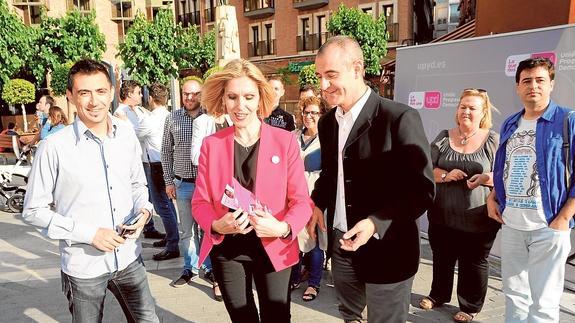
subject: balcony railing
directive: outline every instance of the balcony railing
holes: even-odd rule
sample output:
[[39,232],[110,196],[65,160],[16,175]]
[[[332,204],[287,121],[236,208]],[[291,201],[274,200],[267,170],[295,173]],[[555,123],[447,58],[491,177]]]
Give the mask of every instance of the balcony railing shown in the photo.
[[264,41],[252,42],[248,43],[248,56],[251,57],[259,56],[274,55],[276,54],[275,47],[275,39],[268,41]]
[[200,25],[200,14],[199,10],[194,12],[187,13],[180,15],[178,15],[177,22],[182,24],[183,27],[189,27],[193,25]]
[[328,4],[329,4],[329,0],[293,0],[293,8],[301,10],[314,9],[322,7]]
[[389,42],[397,42],[399,38],[398,39],[399,29],[399,24],[397,23],[389,23],[385,25],[389,36],[387,40]]
[[204,18],[206,23],[214,22],[215,20],[215,8],[208,8],[204,10]]
[[263,18],[268,17],[274,14],[275,12],[274,4],[274,0],[244,0],[244,16],[251,18]]
[[325,32],[325,33],[308,34],[307,36],[303,35],[297,36],[297,52],[304,51],[310,51],[319,49],[324,42],[328,39],[329,33]]

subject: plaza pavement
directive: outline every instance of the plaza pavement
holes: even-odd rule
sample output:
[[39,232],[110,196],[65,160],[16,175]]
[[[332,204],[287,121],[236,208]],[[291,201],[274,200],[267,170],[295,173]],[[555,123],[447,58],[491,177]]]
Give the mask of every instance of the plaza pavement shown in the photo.
[[[19,214],[0,212],[0,322],[70,322],[71,318],[67,309],[67,302],[61,290],[58,246],[56,242],[45,239],[32,227],[23,223]],[[152,255],[161,249],[152,248],[152,240],[143,239],[144,248],[143,257],[146,264],[151,291],[157,302],[157,313],[161,322],[230,322],[223,303],[213,301],[210,285],[201,278],[192,285],[177,289],[169,286],[169,282],[181,272],[182,258],[159,262],[152,260]],[[414,280],[409,317],[409,322],[451,322],[451,316],[457,311],[455,295],[451,303],[432,311],[423,311],[417,307],[419,300],[428,293],[431,283],[431,253],[427,241],[422,238],[422,251],[420,268]],[[320,295],[315,301],[307,303],[300,301],[304,287],[292,292],[292,322],[340,322],[333,288],[326,286],[328,272],[324,272]],[[493,264],[485,306],[475,322],[503,322],[504,303],[497,259],[492,259]],[[566,290],[563,295],[561,307],[561,322],[575,322],[575,294]],[[108,292],[103,322],[125,322],[123,315],[113,296]],[[390,262],[386,265],[393,266],[393,259],[374,259],[374,262]],[[158,217],[155,222],[161,225],[161,221]]]

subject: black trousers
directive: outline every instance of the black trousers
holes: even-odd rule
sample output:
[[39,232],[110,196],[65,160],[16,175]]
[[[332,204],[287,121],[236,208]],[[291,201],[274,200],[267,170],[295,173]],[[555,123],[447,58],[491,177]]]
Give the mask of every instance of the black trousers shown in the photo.
[[[228,235],[220,245],[214,246],[210,254],[215,275],[221,289],[224,302],[232,322],[243,322],[250,323],[261,322],[265,323],[270,322],[276,323],[285,322],[290,322],[290,305],[289,282],[291,267],[276,272],[259,238],[258,238],[253,231],[246,235],[238,234],[234,236]],[[255,282],[260,308],[259,316],[252,289],[252,282]]]
[[458,263],[458,272],[457,293],[460,310],[469,313],[478,313],[482,308],[487,290],[489,270],[489,264],[487,259],[497,233],[495,230],[487,232],[476,233],[466,232],[430,222],[428,233],[429,241],[433,254],[433,274],[432,287],[429,296],[438,304],[449,303],[451,299],[453,286],[455,264]]

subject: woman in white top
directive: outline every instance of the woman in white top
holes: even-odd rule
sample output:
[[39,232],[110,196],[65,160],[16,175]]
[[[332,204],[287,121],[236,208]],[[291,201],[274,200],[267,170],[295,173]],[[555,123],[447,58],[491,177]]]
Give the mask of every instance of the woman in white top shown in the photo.
[[[310,194],[314,187],[315,182],[319,176],[321,163],[321,155],[320,144],[318,136],[318,123],[319,119],[326,111],[325,104],[317,96],[312,96],[301,99],[298,104],[301,115],[300,123],[303,127],[294,131],[300,145],[301,151],[301,156],[304,161],[305,176]],[[306,230],[302,230],[298,235],[299,248],[301,252],[300,257],[300,262],[293,267],[292,271],[291,282],[292,290],[298,288],[301,280],[301,265],[304,253],[308,253],[310,259],[307,269],[309,273],[308,286],[302,297],[303,301],[311,301],[315,299],[319,293],[322,270],[324,259],[324,252],[327,248],[327,235],[324,231],[317,229],[317,239],[312,239]]]

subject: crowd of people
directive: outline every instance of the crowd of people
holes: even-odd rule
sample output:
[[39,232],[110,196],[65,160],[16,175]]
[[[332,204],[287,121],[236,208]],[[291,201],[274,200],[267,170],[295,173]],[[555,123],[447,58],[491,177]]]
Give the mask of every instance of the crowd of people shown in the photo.
[[[120,89],[120,106],[111,115],[110,106],[116,94],[105,66],[93,60],[80,60],[70,69],[67,97],[77,108],[77,117],[69,127],[65,114],[45,96],[46,113],[40,116],[42,140],[33,163],[23,211],[24,221],[38,227],[45,236],[59,241],[62,260],[62,284],[74,322],[101,322],[106,289],[114,293],[128,321],[159,322],[146,276],[139,236],[156,239],[152,246],[163,249],[152,257],[156,262],[183,256],[182,273],[169,284],[174,287],[184,287],[202,275],[212,284],[214,300],[223,301],[232,322],[290,322],[291,293],[307,280],[301,299],[309,303],[319,297],[323,270],[330,263],[340,316],[346,322],[406,322],[413,281],[419,265],[420,243],[418,220],[426,211],[429,222],[428,236],[433,255],[433,280],[430,292],[418,302],[420,307],[429,311],[451,301],[456,263],[458,269],[456,322],[472,322],[481,311],[486,296],[489,273],[488,257],[499,229],[502,235],[502,278],[506,304],[506,322],[557,322],[575,207],[571,173],[575,121],[568,110],[551,101],[555,71],[549,59],[533,58],[520,62],[516,74],[516,89],[524,108],[504,122],[500,134],[491,129],[493,105],[486,90],[471,87],[461,92],[452,128],[441,131],[429,144],[418,111],[403,104],[383,98],[364,83],[364,55],[355,39],[345,36],[335,36],[327,40],[316,54],[315,65],[321,91],[310,85],[301,88],[296,117],[279,106],[285,91],[281,78],[267,78],[249,60],[235,59],[206,79],[186,78],[182,84],[182,108],[167,111],[168,89],[157,82],[149,86],[149,110],[142,107],[142,86],[135,81],[124,81]],[[166,233],[156,230],[151,214],[158,213]],[[251,286],[257,288],[258,306]]]

